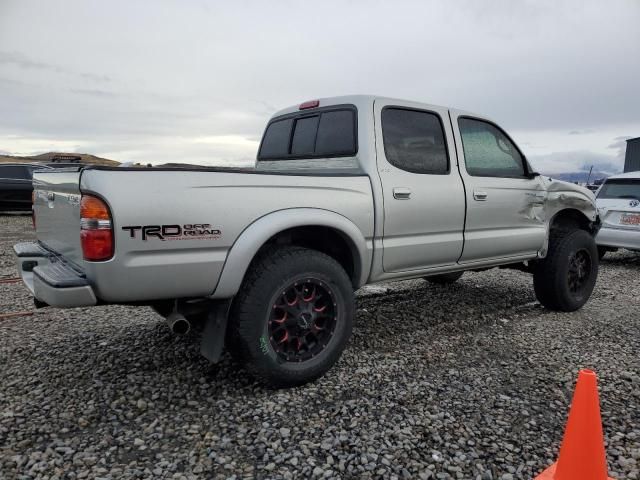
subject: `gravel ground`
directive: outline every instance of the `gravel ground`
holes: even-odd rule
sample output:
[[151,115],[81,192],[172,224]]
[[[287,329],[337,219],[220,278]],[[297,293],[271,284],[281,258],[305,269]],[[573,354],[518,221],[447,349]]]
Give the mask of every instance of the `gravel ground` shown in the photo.
[[[530,479],[555,459],[578,369],[588,367],[597,370],[610,473],[615,478],[640,478],[640,256],[625,252],[606,257],[593,298],[582,311],[570,314],[548,312],[536,304],[530,277],[522,272],[499,270],[467,274],[454,286],[434,286],[421,281],[401,282],[360,292],[354,336],[340,362],[323,378],[311,385],[284,391],[269,390],[251,381],[227,355],[220,364],[210,365],[200,357],[195,339],[173,337],[159,317],[148,308],[113,306],[66,310],[41,309],[33,316],[0,320],[0,478],[393,478]],[[0,278],[16,276],[10,245],[33,236],[28,216],[0,216]],[[22,284],[0,284],[0,313],[32,309],[31,299]]]

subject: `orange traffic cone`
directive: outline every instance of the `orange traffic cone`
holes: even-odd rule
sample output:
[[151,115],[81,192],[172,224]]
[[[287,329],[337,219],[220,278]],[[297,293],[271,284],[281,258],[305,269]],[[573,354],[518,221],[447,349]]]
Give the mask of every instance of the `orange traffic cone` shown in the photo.
[[578,378],[559,454],[558,461],[537,476],[535,480],[611,480],[608,473],[597,387],[597,378],[595,372],[584,369],[579,372]]

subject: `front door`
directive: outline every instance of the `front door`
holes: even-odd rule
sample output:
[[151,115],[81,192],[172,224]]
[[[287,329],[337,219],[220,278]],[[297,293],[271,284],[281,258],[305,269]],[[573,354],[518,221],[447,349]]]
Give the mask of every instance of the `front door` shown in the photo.
[[384,209],[383,267],[386,272],[399,272],[455,264],[462,252],[465,209],[464,188],[458,171],[452,133],[447,110],[436,107],[427,107],[409,102],[387,102],[376,99],[375,106],[377,165],[382,185]]
[[459,263],[471,263],[482,260],[535,255],[544,245],[546,233],[543,210],[546,193],[540,179],[531,175],[526,160],[512,140],[497,125],[484,120],[452,113],[452,121],[456,128],[456,142],[460,159],[460,171],[466,185],[467,207],[464,248]]

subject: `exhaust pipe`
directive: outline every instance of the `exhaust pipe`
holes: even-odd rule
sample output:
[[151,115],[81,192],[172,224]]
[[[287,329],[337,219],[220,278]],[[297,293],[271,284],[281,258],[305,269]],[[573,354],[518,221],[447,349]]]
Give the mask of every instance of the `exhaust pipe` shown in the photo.
[[191,328],[191,323],[183,315],[179,313],[174,311],[166,317],[166,321],[168,326],[173,333],[179,335],[185,335],[190,332]]

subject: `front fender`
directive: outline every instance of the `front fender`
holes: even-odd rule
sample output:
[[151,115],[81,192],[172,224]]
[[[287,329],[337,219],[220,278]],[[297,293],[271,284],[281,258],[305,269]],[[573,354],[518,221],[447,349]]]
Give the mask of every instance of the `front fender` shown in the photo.
[[592,222],[597,221],[597,209],[594,194],[589,190],[583,187],[563,181],[555,180],[551,179],[546,186],[547,193],[547,197],[545,205],[545,217],[551,221],[561,210],[571,209],[579,211],[584,215]]
[[549,179],[546,185],[547,194],[544,209],[544,214],[546,225],[546,235],[544,247],[539,252],[539,257],[546,257],[548,252],[551,226],[557,221],[558,217],[563,215],[576,216],[583,216],[585,221],[591,225],[590,231],[595,235],[599,224],[598,211],[593,193],[587,189],[567,182]]
[[261,247],[273,236],[285,230],[297,227],[312,226],[319,226],[332,228],[340,232],[351,246],[354,259],[355,273],[353,281],[356,288],[363,285],[367,280],[371,266],[372,252],[372,240],[366,240],[359,228],[347,218],[335,212],[327,210],[310,208],[293,208],[279,211],[268,214],[256,220],[241,233],[230,249],[217,285],[211,297],[215,299],[230,298],[238,292],[248,267]]

